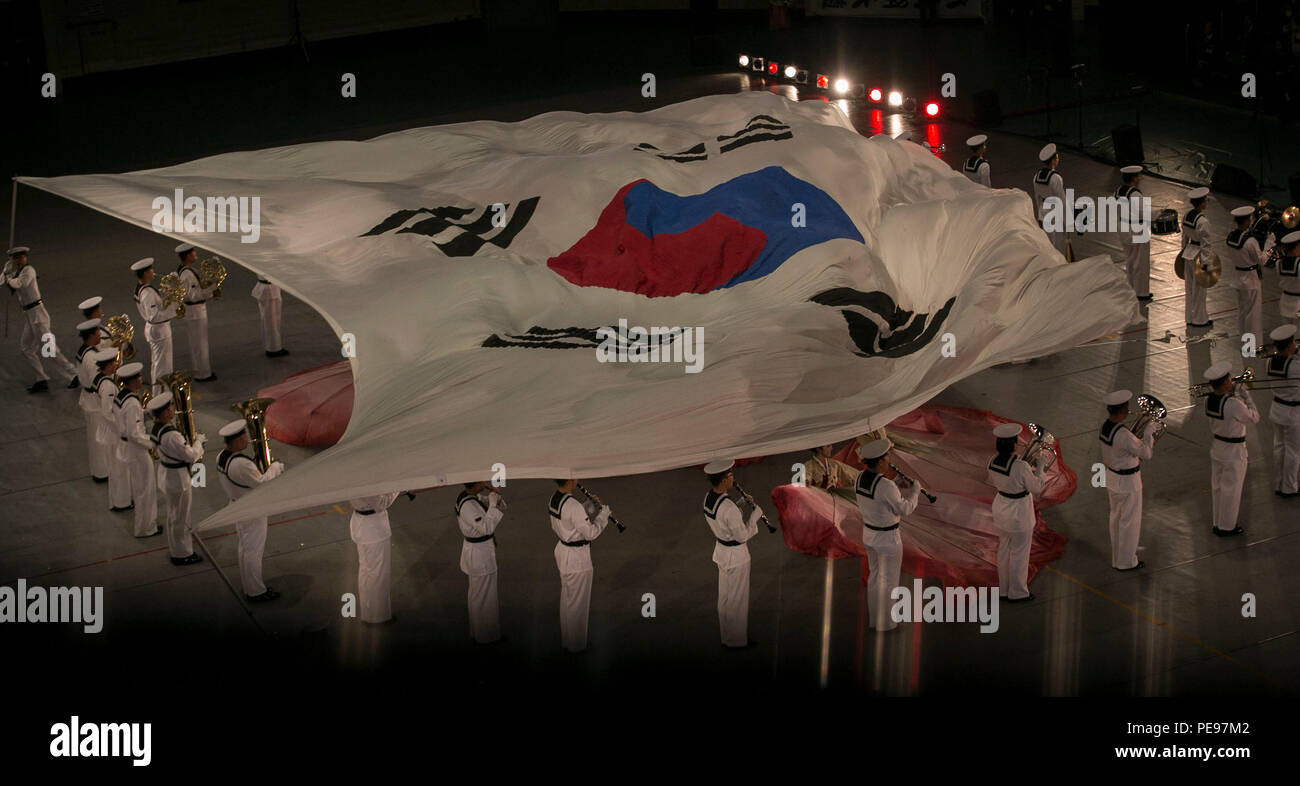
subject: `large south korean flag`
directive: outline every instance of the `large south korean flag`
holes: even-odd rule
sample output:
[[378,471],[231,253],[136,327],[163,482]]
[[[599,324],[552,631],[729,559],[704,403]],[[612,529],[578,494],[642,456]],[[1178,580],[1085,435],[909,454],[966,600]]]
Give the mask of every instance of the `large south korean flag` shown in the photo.
[[[121,174],[22,180],[142,227],[150,226],[160,194],[260,196],[262,230],[256,243],[241,243],[237,233],[172,233],[264,275],[320,311],[338,334],[355,336],[355,409],[341,441],[204,521],[205,527],[376,493],[486,478],[499,462],[511,477],[596,477],[664,470],[727,456],[761,455],[824,444],[880,427],[962,378],[995,364],[1060,351],[1124,326],[1139,316],[1122,274],[1104,257],[1067,265],[1035,224],[1024,192],[977,187],[917,145],[857,134],[839,108],[817,101],[795,103],[764,92],[699,99],[644,113],[549,113],[518,123],[477,122],[409,130],[362,142],[330,142],[226,154],[162,169]],[[702,361],[697,374],[674,362],[597,362],[603,326],[703,328]]]

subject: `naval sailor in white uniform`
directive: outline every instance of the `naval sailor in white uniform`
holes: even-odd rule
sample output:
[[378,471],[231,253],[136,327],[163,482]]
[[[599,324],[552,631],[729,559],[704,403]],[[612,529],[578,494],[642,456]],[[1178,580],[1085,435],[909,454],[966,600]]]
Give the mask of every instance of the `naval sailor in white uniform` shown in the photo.
[[1294,323],[1300,318],[1300,229],[1284,235],[1279,241],[1280,249],[1278,265],[1280,295],[1279,300],[1279,312],[1283,320]]
[[1264,255],[1257,238],[1250,231],[1254,210],[1253,206],[1242,206],[1231,211],[1236,226],[1227,236],[1221,262],[1224,267],[1224,274],[1237,294],[1239,323],[1242,335],[1252,334],[1256,346],[1261,346],[1263,342],[1261,305],[1262,301],[1262,275]]
[[162,529],[156,526],[157,504],[157,489],[153,460],[150,453],[153,445],[143,425],[143,406],[140,399],[143,368],[142,363],[132,362],[120,367],[115,374],[122,385],[114,399],[114,416],[119,443],[117,449],[119,464],[125,467],[129,475],[134,511],[134,535],[138,538],[151,537],[162,533]]
[[268,279],[258,276],[257,282],[251,292],[252,297],[257,301],[261,320],[261,329],[266,357],[280,357],[288,355],[289,351],[283,347],[281,333],[282,296],[280,288]]
[[[281,461],[273,461],[265,472],[260,471],[254,459],[242,452],[249,444],[246,421],[241,418],[224,424],[219,433],[224,442],[224,449],[219,453],[217,462],[221,486],[229,501],[233,503],[259,485],[278,477],[286,467]],[[268,522],[266,517],[236,523],[238,561],[242,590],[249,602],[265,602],[281,597],[279,593],[263,582],[263,562]]]
[[[892,590],[899,585],[902,545],[899,525],[902,517],[911,514],[919,504],[920,486],[900,479],[887,458],[893,443],[887,439],[879,439],[864,445],[859,454],[867,466],[858,476],[856,491],[857,503],[864,523],[863,540],[868,558],[868,606],[871,627],[879,631],[891,630],[898,625],[890,613]],[[905,495],[900,489],[899,482],[908,489]]]
[[113,513],[131,509],[132,502],[129,467],[120,460],[117,454],[118,438],[115,416],[115,401],[119,388],[115,380],[115,373],[118,368],[119,354],[115,348],[107,347],[94,353],[97,372],[92,381],[96,399],[96,438],[107,460],[107,478],[110,509]]
[[1205,186],[1190,190],[1188,196],[1193,208],[1186,213],[1181,223],[1182,243],[1179,259],[1182,265],[1185,284],[1185,321],[1188,327],[1209,327],[1214,324],[1208,315],[1206,301],[1206,289],[1194,280],[1198,262],[1207,267],[1211,260],[1210,222],[1205,213],[1209,191]]
[[1211,449],[1212,474],[1213,530],[1215,535],[1224,537],[1242,534],[1245,530],[1237,524],[1241,496],[1248,461],[1246,439],[1247,427],[1259,422],[1260,417],[1249,391],[1237,385],[1231,378],[1229,363],[1221,362],[1212,366],[1204,372],[1204,379],[1210,383],[1213,392],[1206,397],[1206,414],[1210,421],[1213,438]]
[[987,150],[987,134],[978,134],[967,139],[966,143],[972,154],[963,162],[962,173],[971,181],[986,187],[991,187],[990,166],[984,155]]
[[383,624],[393,620],[391,601],[391,526],[388,509],[404,491],[398,491],[350,499],[353,510],[350,520],[350,534],[358,553],[358,597],[361,621],[372,624]]
[[764,513],[756,505],[747,519],[727,493],[734,483],[733,469],[735,460],[717,460],[709,463],[703,468],[711,489],[706,495],[703,505],[705,521],[716,540],[712,558],[718,569],[718,595],[717,604],[722,646],[729,648],[744,648],[755,644],[748,639],[747,629],[750,589],[750,570],[751,560],[747,542],[757,534],[759,521]]
[[198,271],[194,266],[197,256],[197,249],[187,242],[174,247],[180,261],[177,274],[186,287],[185,301],[186,311],[182,319],[186,327],[191,360],[196,382],[205,382],[215,380],[216,376],[211,370],[208,335],[208,317],[206,311],[206,302],[221,295],[218,287],[202,288]]
[[558,539],[554,554],[561,581],[560,606],[560,623],[562,647],[569,652],[580,652],[586,648],[587,640],[590,599],[594,573],[589,544],[603,532],[609,523],[611,508],[602,504],[593,521],[586,507],[573,496],[577,483],[576,479],[556,480],[557,489],[549,500],[548,510],[551,527]]
[[1134,434],[1125,423],[1130,413],[1131,390],[1117,390],[1103,398],[1109,415],[1101,427],[1099,437],[1102,462],[1106,469],[1105,484],[1109,499],[1109,528],[1112,553],[1112,568],[1121,571],[1141,569],[1146,564],[1137,557],[1141,529],[1143,491],[1140,462],[1152,458],[1157,424],[1154,420],[1148,422],[1141,435]]
[[176,316],[180,303],[172,304],[164,308],[162,296],[152,284],[155,274],[153,258],[144,258],[132,264],[131,269],[136,275],[138,281],[134,297],[139,313],[144,322],[145,336],[150,348],[150,374],[152,386],[155,392],[160,392],[166,387],[161,381],[162,377],[172,372],[172,334],[170,323]]
[[172,564],[178,566],[201,562],[202,558],[194,553],[191,528],[191,512],[192,500],[191,467],[203,457],[205,436],[198,434],[195,445],[189,445],[182,432],[173,424],[176,414],[171,391],[167,391],[149,400],[148,409],[154,421],[150,431],[150,437],[160,464],[159,488],[162,493],[165,512],[164,527]]
[[499,616],[498,575],[494,533],[502,519],[507,505],[499,492],[482,481],[465,483],[455,502],[458,526],[463,537],[463,541],[459,566],[468,579],[468,615],[471,638],[477,644],[490,644],[501,639]]
[[1133,242],[1134,228],[1134,217],[1142,215],[1140,208],[1142,194],[1139,188],[1143,167],[1139,165],[1130,165],[1121,168],[1122,185],[1117,188],[1115,196],[1129,201],[1128,215],[1130,219],[1130,226],[1120,231],[1120,243],[1125,255],[1125,266],[1128,282],[1139,301],[1147,302],[1153,299],[1150,290],[1150,240]]
[[1061,217],[1060,228],[1049,231],[1044,227],[1053,245],[1063,256],[1067,255],[1067,246],[1066,217],[1072,214],[1073,205],[1068,204],[1062,175],[1057,171],[1060,159],[1055,143],[1050,143],[1040,150],[1039,157],[1042,166],[1033,177],[1033,186],[1037,208],[1037,218],[1041,227],[1048,212],[1047,199],[1054,198],[1060,201],[1053,210]]
[[100,331],[102,340],[111,341],[112,337],[104,323],[107,321],[103,318],[102,300],[102,296],[94,296],[85,300],[78,304],[78,308],[82,314],[83,320],[97,319],[101,319]]
[[77,379],[80,385],[79,404],[85,424],[89,463],[92,480],[96,483],[108,483],[110,460],[108,450],[99,439],[99,430],[101,406],[96,387],[97,365],[101,340],[100,319],[89,319],[78,324],[77,329],[82,342],[77,351]]
[[1022,429],[1019,423],[1004,423],[994,428],[995,452],[988,465],[987,480],[997,491],[992,503],[992,516],[995,527],[999,530],[998,575],[1001,594],[1011,602],[1029,601],[1034,598],[1028,587],[1028,570],[1033,531],[1036,522],[1034,496],[1041,495],[1044,481],[1041,451],[1032,465],[1016,455],[1017,439]]
[[1277,352],[1269,360],[1266,367],[1267,378],[1279,384],[1273,390],[1273,401],[1270,408],[1270,419],[1274,427],[1274,453],[1275,493],[1285,498],[1300,496],[1300,360],[1296,359],[1298,345],[1296,340],[1297,328],[1296,324],[1286,324],[1274,329],[1269,336]]
[[[36,381],[26,389],[28,393],[48,392],[48,379],[42,361],[42,348],[45,344],[47,335],[52,336],[50,317],[42,302],[36,270],[28,263],[29,247],[19,246],[8,249],[8,259],[0,275],[0,279],[18,304],[23,317],[23,327],[19,342],[20,351],[36,374]],[[76,369],[60,350],[55,341],[53,360],[58,368],[73,377],[66,386],[71,389],[77,387],[79,380],[75,379]]]

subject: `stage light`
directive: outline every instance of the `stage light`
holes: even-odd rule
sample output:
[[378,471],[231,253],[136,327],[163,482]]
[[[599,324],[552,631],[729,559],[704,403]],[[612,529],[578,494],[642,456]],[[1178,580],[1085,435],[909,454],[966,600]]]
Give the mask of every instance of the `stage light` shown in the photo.
[[913,98],[909,97],[905,99],[902,109],[906,113],[915,114],[917,107],[917,101]]
[[807,69],[797,69],[794,79],[796,83],[805,85],[808,83],[809,73]]
[[760,72],[764,70],[764,60],[760,57],[755,57],[750,59],[750,65],[752,70]]
[[869,92],[869,97],[871,101],[876,102],[881,101],[883,95],[881,90],[877,87],[873,87]]
[[778,63],[774,62],[770,62],[767,67],[768,73],[775,75],[778,73],[779,67]]
[[746,55],[743,54],[739,56],[739,65],[742,67],[748,67],[750,64],[750,58]]
[[935,102],[932,101],[925,104],[924,110],[926,115],[930,117],[937,117],[939,113],[939,105]]
[[818,74],[816,78],[816,87],[823,89],[827,89],[829,85],[829,79],[826,75]]
[[837,93],[842,95],[849,91],[849,84],[847,80],[842,78],[837,78],[834,83],[834,88]]
[[897,107],[903,103],[903,95],[897,91],[891,91],[888,96],[888,101],[889,105]]
[[797,70],[793,65],[788,65],[784,70],[784,74],[787,79],[793,80],[797,74]]
[[851,91],[851,96],[856,99],[859,99],[864,97],[866,93],[866,88],[864,84],[854,84]]

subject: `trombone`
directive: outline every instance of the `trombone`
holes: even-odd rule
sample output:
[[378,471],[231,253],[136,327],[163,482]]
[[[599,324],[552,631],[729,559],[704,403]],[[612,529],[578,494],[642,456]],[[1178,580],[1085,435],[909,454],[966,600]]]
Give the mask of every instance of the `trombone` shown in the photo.
[[[1253,369],[1247,368],[1243,373],[1231,378],[1234,383],[1238,383],[1233,392],[1243,387],[1249,390],[1258,389],[1266,390],[1294,386],[1293,382],[1281,379],[1275,380],[1256,380]],[[1199,398],[1203,398],[1213,393],[1210,383],[1206,382],[1190,386],[1188,390],[1189,395],[1193,402]]]

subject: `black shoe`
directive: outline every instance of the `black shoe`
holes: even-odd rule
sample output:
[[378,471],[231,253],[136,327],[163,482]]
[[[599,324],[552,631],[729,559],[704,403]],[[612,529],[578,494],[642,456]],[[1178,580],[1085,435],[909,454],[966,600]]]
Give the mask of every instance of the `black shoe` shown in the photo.
[[1187,327],[1200,328],[1205,328],[1213,326],[1213,320],[1210,320],[1204,323],[1187,323]]
[[1006,602],[1011,603],[1015,603],[1026,602],[1031,601],[1035,599],[1035,595],[1031,593],[1025,597],[1019,598],[1006,598]]
[[1137,570],[1145,566],[1145,561],[1138,561],[1136,565],[1130,568],[1123,569],[1119,568],[1113,568],[1120,572],[1126,572],[1130,571]]
[[1213,529],[1214,535],[1222,537],[1228,537],[1243,534],[1244,530],[1240,525],[1231,530],[1223,530],[1215,526]]
[[274,600],[280,597],[280,593],[273,590],[268,587],[263,593],[255,596],[246,595],[246,600],[251,603],[259,603]]
[[1153,300],[1153,295],[1148,295],[1146,296],[1137,296],[1136,300],[1143,302],[1149,302]]
[[38,380],[26,389],[28,393],[48,392],[48,384],[46,380]]
[[199,382],[207,382],[212,381],[218,379],[214,372],[205,377],[195,379],[194,381]]
[[98,483],[104,483],[108,482],[109,478],[107,477],[98,477],[92,475],[93,482]]
[[1280,491],[1275,491],[1275,494],[1283,498],[1291,498],[1295,497],[1300,496],[1300,492],[1284,492]]
[[283,348],[275,351],[266,351],[265,354],[266,356],[271,358],[280,357],[286,356],[290,354],[288,350]]
[[79,380],[77,376],[74,376],[66,387],[68,389],[74,389],[80,386]]
[[125,507],[110,507],[110,511],[117,513],[123,512],[130,511],[134,509],[133,503]]
[[755,648],[758,644],[758,642],[752,639],[748,639],[746,644],[742,646],[738,646],[722,645],[725,650],[737,651]]
[[162,528],[156,528],[154,531],[148,534],[140,536],[135,536],[139,539],[154,537],[159,535],[163,532]]
[[180,566],[194,564],[202,562],[202,556],[193,553],[185,558],[179,558],[171,557],[171,563],[175,566]]

